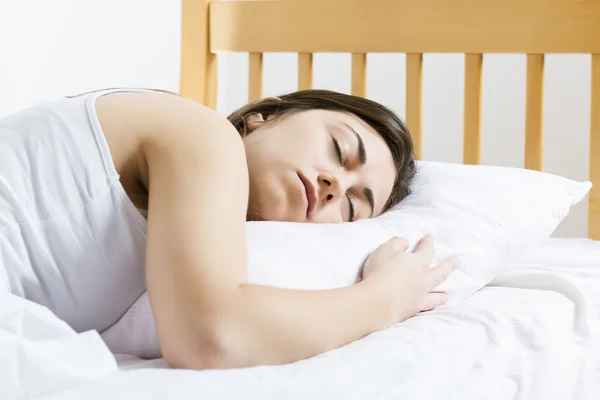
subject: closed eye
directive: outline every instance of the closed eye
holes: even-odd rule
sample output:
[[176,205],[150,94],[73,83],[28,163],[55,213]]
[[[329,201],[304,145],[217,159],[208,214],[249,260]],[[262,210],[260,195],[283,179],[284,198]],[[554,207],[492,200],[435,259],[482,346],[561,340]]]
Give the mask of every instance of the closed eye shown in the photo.
[[354,220],[355,212],[354,206],[349,196],[347,196],[348,201],[349,205],[349,221],[347,222],[351,222]]
[[[336,137],[332,137],[332,140],[336,156],[339,163],[339,166],[342,167],[343,165],[343,156],[339,142],[334,138]],[[352,222],[354,220],[355,214],[355,208],[350,196],[347,196],[347,198],[349,206],[349,215],[348,222]]]
[[338,141],[333,137],[332,138],[332,139],[336,155],[337,156],[340,167],[343,165],[343,155]]

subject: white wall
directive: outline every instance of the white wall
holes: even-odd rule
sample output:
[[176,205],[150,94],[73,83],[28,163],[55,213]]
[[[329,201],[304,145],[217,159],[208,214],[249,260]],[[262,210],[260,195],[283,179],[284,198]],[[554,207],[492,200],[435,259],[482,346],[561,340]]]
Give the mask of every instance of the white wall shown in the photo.
[[0,117],[38,101],[45,101],[90,90],[117,86],[154,87],[177,91],[179,83],[180,29],[180,1],[115,0],[0,0]]
[[[40,0],[0,0],[0,117],[34,103],[94,89],[117,86],[148,87],[177,91],[179,77],[180,1],[106,0],[101,1],[55,0],[51,2]],[[588,179],[590,59],[584,55],[553,55],[547,57],[545,96],[545,171],[580,180]],[[525,57],[521,55],[485,55],[482,127],[483,131],[483,163],[522,167],[524,154]],[[462,162],[462,128],[463,60],[461,55],[430,54],[424,57],[424,159]],[[404,54],[369,54],[367,96],[405,115]],[[247,54],[220,54],[218,111],[225,114],[244,104],[247,94]],[[264,62],[264,95],[275,95],[296,90],[297,57],[293,54],[266,54]],[[316,54],[314,60],[314,82],[316,87],[350,92],[350,54]],[[558,236],[586,236],[587,201],[575,208],[557,232]]]

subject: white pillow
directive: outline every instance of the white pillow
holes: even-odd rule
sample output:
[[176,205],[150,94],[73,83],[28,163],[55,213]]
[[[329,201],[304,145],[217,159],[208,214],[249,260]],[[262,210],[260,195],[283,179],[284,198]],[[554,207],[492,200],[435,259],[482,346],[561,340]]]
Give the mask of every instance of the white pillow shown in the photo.
[[[428,233],[434,237],[435,248],[434,265],[449,255],[459,256],[462,266],[438,289],[447,291],[449,300],[465,298],[490,282],[528,251],[550,236],[569,211],[570,207],[583,199],[591,188],[591,182],[577,182],[558,176],[524,169],[492,166],[473,166],[435,162],[419,162],[412,193],[393,210],[377,218],[342,224],[305,224],[281,222],[247,222],[248,258],[248,276],[251,283],[298,289],[325,289],[350,285],[358,280],[364,259],[379,245],[393,236],[401,236],[408,239],[411,251],[422,236]],[[160,356],[148,300],[145,293],[118,323],[103,333],[103,337],[113,352],[126,353],[150,358]]]

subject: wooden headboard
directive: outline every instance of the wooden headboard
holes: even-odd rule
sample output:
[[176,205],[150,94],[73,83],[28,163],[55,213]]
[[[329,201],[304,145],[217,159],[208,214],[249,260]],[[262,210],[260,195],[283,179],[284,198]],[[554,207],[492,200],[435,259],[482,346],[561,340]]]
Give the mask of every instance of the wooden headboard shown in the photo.
[[550,53],[590,53],[592,65],[590,155],[590,180],[596,184],[589,196],[588,237],[600,240],[600,0],[306,0],[228,1],[182,0],[182,51],[180,93],[212,108],[216,107],[217,85],[217,52],[249,52],[249,102],[262,97],[262,59],[265,52],[298,52],[298,89],[312,88],[312,54],[319,52],[352,52],[352,94],[366,96],[366,53],[383,52],[406,53],[406,121],[414,140],[416,156],[421,159],[422,151],[421,106],[423,53],[461,53],[465,54],[464,163],[479,164],[481,159],[481,90],[483,53],[527,53],[526,125],[525,130],[525,168],[541,170],[543,158],[543,125],[544,55]]

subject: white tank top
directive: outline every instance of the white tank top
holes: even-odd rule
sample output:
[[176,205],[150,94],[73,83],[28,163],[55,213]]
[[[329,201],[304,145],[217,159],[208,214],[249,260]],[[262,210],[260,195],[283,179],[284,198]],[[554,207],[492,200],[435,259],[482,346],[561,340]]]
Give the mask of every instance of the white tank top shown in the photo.
[[79,332],[94,329],[101,332],[116,322],[145,290],[146,220],[129,199],[120,182],[94,108],[96,97],[110,93],[139,92],[143,90],[113,89],[35,106],[0,119],[0,280],[10,292],[45,306]]

